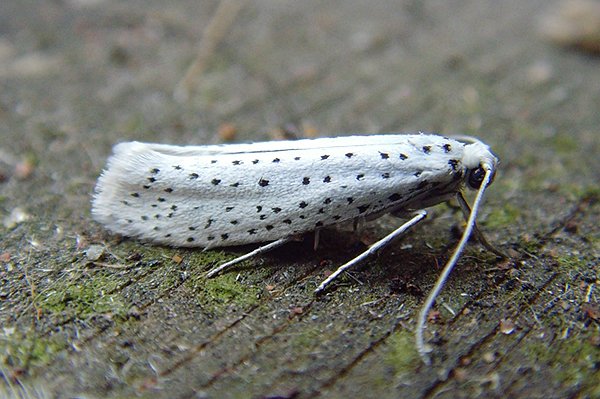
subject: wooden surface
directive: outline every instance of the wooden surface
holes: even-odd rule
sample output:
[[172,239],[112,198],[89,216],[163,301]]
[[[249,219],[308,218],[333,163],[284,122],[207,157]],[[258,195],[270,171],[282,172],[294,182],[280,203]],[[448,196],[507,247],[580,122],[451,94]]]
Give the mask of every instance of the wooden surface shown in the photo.
[[[268,1],[247,2],[209,54],[195,92],[183,103],[173,100],[174,89],[197,54],[203,34],[219,3],[212,1],[49,1],[7,0],[0,5],[0,231],[0,367],[5,380],[0,396],[24,390],[41,397],[294,397],[546,397],[599,397],[599,296],[600,58],[586,53],[553,46],[537,34],[537,22],[555,1]],[[89,206],[94,184],[114,143],[131,139],[176,144],[220,143],[219,131],[236,131],[235,141],[268,139],[290,123],[309,136],[425,130],[476,135],[492,146],[501,160],[500,171],[488,193],[479,221],[491,242],[515,256],[515,262],[500,262],[476,245],[470,245],[441,295],[426,334],[435,351],[433,367],[425,367],[417,357],[413,338],[416,313],[456,240],[453,230],[461,218],[448,206],[437,207],[429,221],[339,282],[325,297],[316,299],[310,293],[329,271],[365,249],[365,242],[384,235],[400,222],[392,218],[379,219],[357,237],[347,229],[322,232],[320,249],[313,253],[311,236],[302,243],[291,244],[232,273],[207,282],[202,274],[214,264],[251,249],[206,252],[155,247],[113,237],[91,220]],[[102,256],[97,259],[90,253],[99,248]],[[16,221],[19,209],[27,220]]]

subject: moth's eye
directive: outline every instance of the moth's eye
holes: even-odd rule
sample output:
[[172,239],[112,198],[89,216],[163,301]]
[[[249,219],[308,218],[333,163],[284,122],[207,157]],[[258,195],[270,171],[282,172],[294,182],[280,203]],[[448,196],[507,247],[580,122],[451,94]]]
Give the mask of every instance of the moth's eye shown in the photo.
[[474,189],[479,189],[482,183],[485,176],[485,170],[481,167],[479,167],[475,169],[472,169],[468,171],[467,182],[470,187]]

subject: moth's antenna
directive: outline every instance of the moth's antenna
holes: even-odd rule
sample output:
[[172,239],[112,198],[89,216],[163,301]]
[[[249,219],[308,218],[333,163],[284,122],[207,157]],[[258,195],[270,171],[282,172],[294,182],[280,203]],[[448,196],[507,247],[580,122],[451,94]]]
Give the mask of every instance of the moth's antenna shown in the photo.
[[493,169],[488,163],[481,166],[485,169],[485,174],[483,180],[474,200],[472,209],[468,219],[466,227],[460,240],[451,257],[445,266],[442,272],[428,296],[420,311],[416,331],[416,343],[418,352],[425,364],[429,365],[431,362],[428,354],[431,350],[424,344],[423,334],[428,314],[436,298],[441,290],[464,248],[474,228],[477,214],[484,192],[491,180]]

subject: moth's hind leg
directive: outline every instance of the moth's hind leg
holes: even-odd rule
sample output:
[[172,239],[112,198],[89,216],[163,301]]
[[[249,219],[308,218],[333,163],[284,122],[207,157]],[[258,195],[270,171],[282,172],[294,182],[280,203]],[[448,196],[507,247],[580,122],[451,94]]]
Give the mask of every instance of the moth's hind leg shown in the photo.
[[251,258],[270,251],[282,245],[291,241],[295,240],[296,237],[292,236],[283,238],[262,246],[246,254],[227,262],[220,265],[214,268],[207,272],[206,277],[210,278],[215,276],[226,269],[227,269],[234,265]]
[[314,293],[318,294],[321,293],[328,285],[344,271],[354,266],[361,261],[385,246],[394,239],[401,235],[411,227],[415,225],[426,217],[427,213],[425,210],[420,210],[409,220],[401,226],[383,238],[372,245],[364,252],[340,267],[318,286]]

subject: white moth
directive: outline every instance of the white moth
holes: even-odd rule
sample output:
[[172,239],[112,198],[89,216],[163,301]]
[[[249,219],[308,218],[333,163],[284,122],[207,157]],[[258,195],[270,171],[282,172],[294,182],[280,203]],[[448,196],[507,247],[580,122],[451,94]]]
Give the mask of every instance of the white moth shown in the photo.
[[[342,266],[318,287],[316,292],[320,292],[341,273],[384,246],[426,217],[425,208],[456,197],[468,220],[464,234],[421,311],[417,331],[417,346],[422,356],[427,359],[422,333],[428,312],[473,230],[485,245],[489,246],[476,230],[475,217],[485,189],[492,180],[498,160],[486,144],[469,137],[457,139],[425,134],[393,134],[237,144],[197,146],[181,146],[128,142],[116,145],[105,170],[98,180],[93,201],[92,216],[112,232],[154,243],[174,246],[211,248],[256,243],[271,243],[209,271],[210,277],[234,264],[293,240],[300,234],[347,221],[375,218],[387,213],[410,218],[407,222],[354,259]],[[465,185],[478,191],[471,210],[461,193]]]

